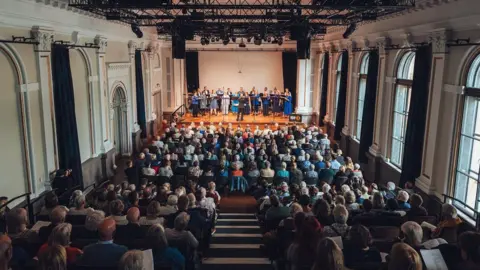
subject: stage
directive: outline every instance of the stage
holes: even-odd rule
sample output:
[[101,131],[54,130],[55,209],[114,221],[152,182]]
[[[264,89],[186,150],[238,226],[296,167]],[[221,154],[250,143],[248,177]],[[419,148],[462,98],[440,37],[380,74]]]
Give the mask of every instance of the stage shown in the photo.
[[251,126],[259,125],[260,126],[267,124],[271,125],[277,123],[280,125],[288,125],[289,121],[288,117],[278,116],[271,116],[255,115],[257,116],[249,115],[245,115],[242,121],[237,121],[237,115],[229,112],[229,115],[211,115],[207,114],[203,116],[194,117],[190,112],[180,119],[179,123],[184,124],[189,124],[193,121],[196,125],[203,121],[205,125],[212,123],[217,124],[221,122],[225,124],[231,123],[236,126],[240,125],[244,126],[248,124]]

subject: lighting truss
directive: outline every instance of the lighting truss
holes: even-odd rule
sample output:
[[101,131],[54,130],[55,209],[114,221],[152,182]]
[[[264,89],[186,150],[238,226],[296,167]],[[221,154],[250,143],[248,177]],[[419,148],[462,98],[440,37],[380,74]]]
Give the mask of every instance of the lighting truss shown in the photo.
[[157,27],[158,35],[175,35],[185,29],[199,36],[215,36],[226,37],[231,36],[242,37],[256,35],[282,36],[288,33],[292,26],[304,25],[312,36],[325,34],[328,26],[346,25],[356,22],[375,20],[379,17],[398,12],[415,6],[415,0],[172,0],[69,0],[69,6],[103,16],[108,20],[114,20],[130,24],[134,23],[140,26],[148,26]]

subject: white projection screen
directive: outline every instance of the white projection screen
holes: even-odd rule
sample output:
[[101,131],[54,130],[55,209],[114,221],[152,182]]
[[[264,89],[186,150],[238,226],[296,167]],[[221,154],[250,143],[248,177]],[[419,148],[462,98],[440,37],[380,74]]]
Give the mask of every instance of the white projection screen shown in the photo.
[[245,90],[250,91],[254,85],[257,90],[262,90],[267,86],[269,90],[275,87],[283,92],[282,52],[244,52],[234,51],[230,52],[220,51],[199,51],[199,71],[200,89],[207,85],[207,89],[230,88],[233,92],[237,92],[242,86]]

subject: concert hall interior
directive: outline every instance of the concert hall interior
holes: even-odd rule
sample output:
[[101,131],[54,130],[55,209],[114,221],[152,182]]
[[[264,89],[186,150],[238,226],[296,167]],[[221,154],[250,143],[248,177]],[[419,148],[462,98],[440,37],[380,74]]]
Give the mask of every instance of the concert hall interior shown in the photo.
[[0,270],[7,269],[155,269],[194,270],[395,269],[480,269],[480,0],[0,0],[0,138],[2,147],[0,153]]

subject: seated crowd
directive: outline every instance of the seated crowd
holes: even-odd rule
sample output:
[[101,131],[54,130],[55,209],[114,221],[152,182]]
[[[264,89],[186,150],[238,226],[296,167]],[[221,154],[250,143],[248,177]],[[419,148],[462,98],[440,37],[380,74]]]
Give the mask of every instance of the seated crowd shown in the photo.
[[[441,218],[431,217],[422,205],[422,197],[413,192],[411,182],[403,189],[398,189],[390,181],[384,189],[365,182],[360,166],[347,157],[315,126],[258,127],[254,129],[219,125],[206,126],[202,123],[198,126],[169,127],[133,160],[128,162],[126,173],[128,180],[120,184],[97,188],[88,198],[80,191],[73,191],[69,205],[61,205],[53,192],[45,196],[45,206],[37,218],[51,222],[39,229],[31,228],[26,210],[20,207],[6,212],[7,235],[0,236],[0,269],[26,269],[30,267],[42,269],[131,269],[143,269],[144,250],[152,250],[155,269],[197,269],[209,245],[221,199],[218,189],[225,194],[235,191],[248,192],[258,200],[257,216],[265,231],[263,249],[278,269],[396,269],[424,269],[420,250],[440,249],[450,269],[480,269],[480,234],[473,232],[463,232],[464,224],[458,217],[455,208],[449,204],[443,205]],[[428,222],[437,226],[424,226]]]

